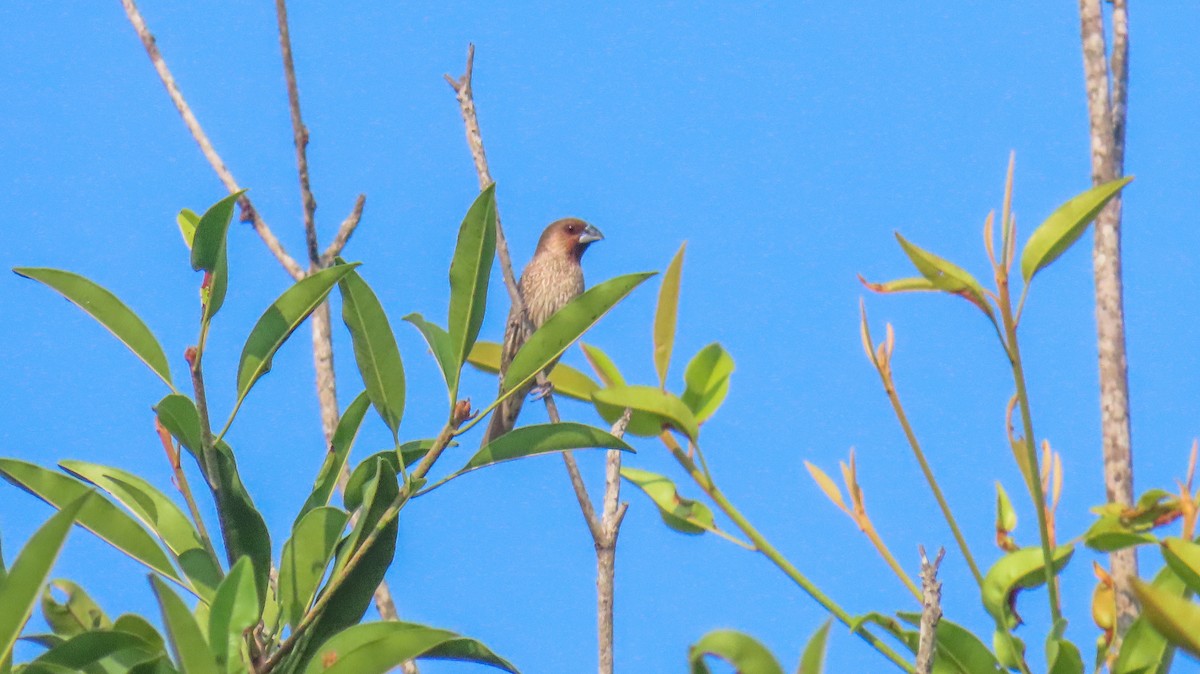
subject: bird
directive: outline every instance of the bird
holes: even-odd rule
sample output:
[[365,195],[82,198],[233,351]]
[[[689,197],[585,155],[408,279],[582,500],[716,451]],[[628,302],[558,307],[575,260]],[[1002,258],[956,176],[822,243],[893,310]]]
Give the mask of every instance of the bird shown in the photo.
[[[535,331],[560,309],[584,291],[584,281],[581,260],[588,246],[605,238],[598,228],[578,218],[564,218],[555,221],[544,229],[533,256],[522,272],[518,285],[529,323]],[[525,398],[533,386],[532,382],[505,399],[494,411],[482,441],[481,447],[512,430]],[[500,395],[504,393],[503,380],[516,353],[529,337],[531,333],[514,305],[508,316],[500,363]],[[556,363],[552,362],[543,371],[548,374]]]

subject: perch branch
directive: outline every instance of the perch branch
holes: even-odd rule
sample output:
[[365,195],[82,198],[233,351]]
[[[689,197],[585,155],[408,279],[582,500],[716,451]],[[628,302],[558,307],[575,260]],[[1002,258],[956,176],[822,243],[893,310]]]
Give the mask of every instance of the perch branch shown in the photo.
[[365,194],[359,194],[355,201],[352,211],[341,224],[332,241],[322,255],[321,266],[326,267],[340,254],[358,226],[361,219],[363,208],[365,204]]
[[281,52],[285,76],[291,122],[293,129],[294,140],[308,256],[311,264],[316,267],[320,261],[315,221],[316,202],[311,190],[306,148],[309,140],[309,133],[302,120],[299,95],[287,17],[286,0],[276,0],[275,4]]
[[940,603],[941,593],[941,583],[937,579],[938,569],[945,553],[944,548],[940,548],[936,558],[930,563],[923,546],[918,546],[921,561],[922,601],[923,606],[920,623],[918,649],[915,662],[915,674],[932,674],[936,652],[936,628],[942,616]]

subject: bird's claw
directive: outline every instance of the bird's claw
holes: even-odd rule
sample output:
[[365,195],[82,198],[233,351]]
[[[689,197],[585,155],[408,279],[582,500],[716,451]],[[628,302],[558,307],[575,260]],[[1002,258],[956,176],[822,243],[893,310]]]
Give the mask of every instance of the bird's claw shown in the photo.
[[536,385],[531,389],[530,398],[535,401],[541,400],[552,393],[553,389],[553,384],[548,381],[544,383]]

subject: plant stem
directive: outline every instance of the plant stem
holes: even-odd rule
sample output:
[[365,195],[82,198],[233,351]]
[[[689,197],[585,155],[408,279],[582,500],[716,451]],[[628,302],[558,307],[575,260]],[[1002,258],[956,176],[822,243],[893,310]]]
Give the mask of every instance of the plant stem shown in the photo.
[[[666,444],[676,459],[697,484],[754,545],[762,553],[804,591],[844,625],[851,627],[854,621],[851,615],[819,589],[805,576],[759,532],[702,472],[673,439]],[[912,666],[890,647],[861,626],[854,631],[866,642],[899,667],[910,674],[914,671]]]
[[1041,484],[1039,464],[1027,390],[1017,336],[1017,327],[1013,317],[1012,308],[1007,279],[999,285],[1001,299],[1000,306],[1006,334],[1006,347],[1009,355],[1021,413],[1024,432],[1024,442],[1030,474],[1024,476],[1035,506],[1037,517],[1052,619],[1055,624],[1062,618],[1061,614],[1057,582],[1053,562],[1053,553],[1049,535],[1045,496]]
[[903,408],[891,376],[880,369],[880,373],[886,393],[907,440],[933,494],[978,585],[982,585],[983,577],[970,551],[964,536],[956,521],[940,487],[935,478]]

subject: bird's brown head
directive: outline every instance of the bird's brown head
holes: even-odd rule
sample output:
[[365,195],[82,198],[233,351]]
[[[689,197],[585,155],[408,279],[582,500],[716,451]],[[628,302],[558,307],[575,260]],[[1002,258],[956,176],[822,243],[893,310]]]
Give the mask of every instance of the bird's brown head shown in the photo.
[[544,231],[539,240],[535,256],[541,254],[561,255],[578,261],[590,244],[603,239],[603,235],[596,227],[577,218],[564,218],[551,223]]

